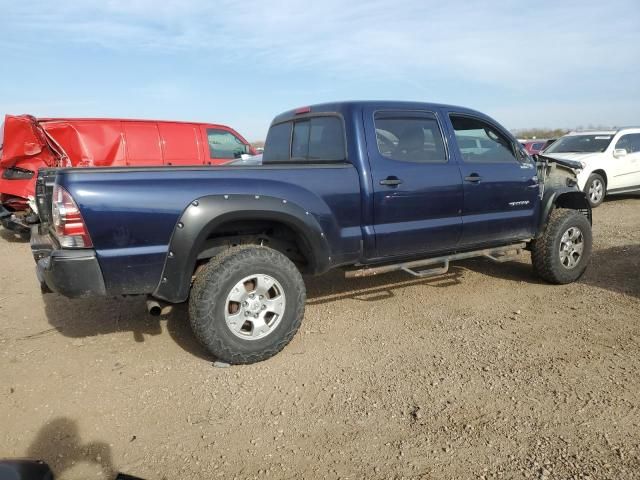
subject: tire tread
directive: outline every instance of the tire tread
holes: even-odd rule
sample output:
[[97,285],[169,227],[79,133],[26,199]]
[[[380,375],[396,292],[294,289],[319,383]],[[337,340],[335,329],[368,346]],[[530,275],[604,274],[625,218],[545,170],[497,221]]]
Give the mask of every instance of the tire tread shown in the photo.
[[[303,318],[306,295],[303,280],[297,268],[286,256],[270,248],[254,245],[242,245],[229,248],[209,261],[196,276],[191,292],[189,304],[189,317],[192,329],[196,337],[216,358],[232,364],[248,364],[258,362],[274,356],[279,352],[290,342],[297,332]],[[222,337],[216,334],[216,329],[211,327],[211,319],[215,313],[216,304],[214,292],[219,292],[226,281],[257,259],[265,260],[282,269],[285,274],[299,285],[297,298],[292,299],[291,305],[297,309],[293,321],[277,343],[258,352],[247,352],[239,351],[226,343]],[[286,292],[289,297],[291,292]]]
[[[588,222],[584,216],[580,212],[570,209],[557,208],[553,210],[550,216],[543,235],[533,241],[531,250],[532,264],[535,273],[543,279],[550,283],[559,284],[566,284],[574,281],[581,276],[585,269],[590,255],[591,241],[590,224],[588,231],[583,231],[583,235],[590,237],[585,239],[585,248],[584,253],[586,261],[574,271],[567,270],[558,265],[558,260],[556,258],[554,245],[558,236],[562,234],[567,220],[574,217],[582,223]],[[578,275],[574,275],[577,271]]]

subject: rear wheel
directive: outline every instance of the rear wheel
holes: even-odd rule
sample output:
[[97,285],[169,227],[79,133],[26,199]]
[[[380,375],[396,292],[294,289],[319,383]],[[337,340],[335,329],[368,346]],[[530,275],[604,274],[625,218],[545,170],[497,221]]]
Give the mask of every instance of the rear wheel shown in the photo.
[[592,240],[591,225],[585,216],[576,210],[564,209],[555,209],[551,214],[543,235],[532,242],[532,264],[535,272],[548,282],[559,284],[566,284],[576,281],[585,271],[591,256]]
[[264,360],[276,354],[288,344],[298,329],[303,317],[306,294],[304,283],[298,269],[286,256],[272,249],[259,246],[240,246],[231,248],[209,262],[197,275],[191,293],[189,304],[190,323],[196,337],[217,359],[236,364],[247,364]]
[[600,205],[603,201],[605,197],[606,193],[606,183],[603,177],[599,174],[593,173],[588,179],[585,186],[585,190],[584,190],[587,195],[590,205],[594,208]]

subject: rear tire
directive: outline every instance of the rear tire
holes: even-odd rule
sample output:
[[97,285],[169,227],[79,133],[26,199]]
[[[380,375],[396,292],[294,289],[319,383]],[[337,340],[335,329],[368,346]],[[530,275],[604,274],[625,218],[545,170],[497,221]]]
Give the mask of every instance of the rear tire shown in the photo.
[[190,321],[194,334],[207,350],[218,359],[233,364],[248,364],[258,362],[271,357],[283,349],[291,340],[297,331],[303,318],[306,295],[305,285],[298,269],[287,257],[274,249],[254,245],[233,247],[213,259],[197,274],[191,293],[189,304]]
[[592,208],[595,208],[602,204],[606,195],[606,183],[604,179],[600,174],[595,173],[590,175],[586,183],[584,191]]
[[532,263],[535,273],[548,282],[556,284],[567,284],[575,281],[580,278],[586,269],[591,256],[592,246],[592,237],[591,226],[587,218],[578,211],[569,209],[554,209],[551,214],[543,235],[532,242]]

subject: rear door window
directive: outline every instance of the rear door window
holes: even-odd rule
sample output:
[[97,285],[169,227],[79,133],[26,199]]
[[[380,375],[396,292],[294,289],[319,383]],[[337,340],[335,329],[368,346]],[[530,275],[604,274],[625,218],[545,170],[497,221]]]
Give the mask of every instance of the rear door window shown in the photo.
[[207,138],[209,147],[210,159],[227,159],[231,160],[240,158],[244,154],[248,154],[248,146],[232,133],[223,129],[207,128]]
[[442,134],[435,116],[427,112],[378,112],[374,118],[378,150],[381,155],[392,160],[421,163],[447,163],[447,157]]

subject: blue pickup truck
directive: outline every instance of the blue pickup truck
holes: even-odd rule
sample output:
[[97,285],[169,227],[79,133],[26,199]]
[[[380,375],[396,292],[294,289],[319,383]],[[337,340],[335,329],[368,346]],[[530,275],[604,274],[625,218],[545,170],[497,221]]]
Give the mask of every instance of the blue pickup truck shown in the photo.
[[350,278],[399,270],[421,277],[446,273],[450,261],[481,256],[504,262],[525,249],[531,250],[533,270],[546,281],[561,284],[576,281],[588,266],[592,244],[590,204],[575,182],[580,163],[529,156],[511,134],[488,116],[466,108],[436,104],[401,102],[341,102],[301,108],[276,116],[270,127],[261,164],[245,166],[145,168],[62,169],[39,171],[36,200],[42,223],[32,230],[31,246],[43,291],[53,291],[70,297],[133,295],[148,295],[148,312],[158,314],[164,305],[189,301],[189,317],[195,335],[215,357],[234,364],[261,361],[279,352],[294,336],[304,315],[305,287],[302,274],[316,275],[341,267]]

